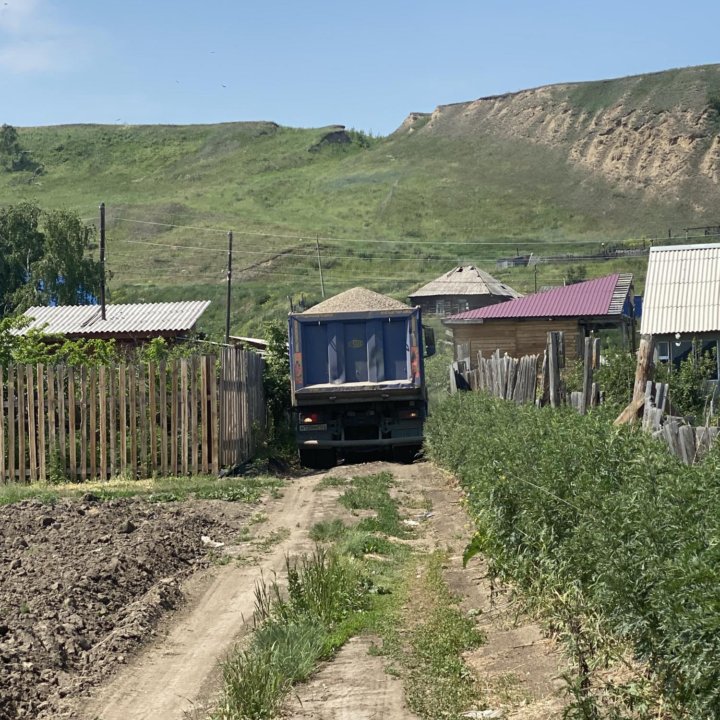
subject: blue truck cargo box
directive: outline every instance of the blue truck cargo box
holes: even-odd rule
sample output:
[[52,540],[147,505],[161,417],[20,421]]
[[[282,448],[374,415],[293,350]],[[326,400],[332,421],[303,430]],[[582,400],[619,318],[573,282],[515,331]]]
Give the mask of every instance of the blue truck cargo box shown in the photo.
[[290,316],[289,340],[292,363],[291,375],[293,396],[329,390],[349,392],[379,387],[390,391],[420,388],[423,383],[423,374],[420,319],[419,309],[394,311],[333,314],[327,316],[294,314]]

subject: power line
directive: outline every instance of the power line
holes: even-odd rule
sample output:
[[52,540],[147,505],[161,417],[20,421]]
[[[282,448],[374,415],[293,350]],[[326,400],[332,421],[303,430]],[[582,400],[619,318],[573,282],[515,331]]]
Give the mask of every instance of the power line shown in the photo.
[[[524,240],[512,239],[500,241],[474,241],[442,239],[430,240],[416,240],[409,238],[383,239],[375,239],[325,236],[318,236],[318,240],[330,242],[379,243],[390,243],[418,245],[434,245],[441,243],[452,246],[462,245],[483,246],[525,246],[529,244],[539,244],[543,245],[552,244],[574,246],[582,244],[589,245],[597,245],[608,241],[596,240],[553,240],[531,239]],[[159,226],[179,229],[196,230],[207,232],[227,234],[227,230],[221,229],[161,222],[155,221],[146,221],[112,216],[112,220],[152,226]],[[288,234],[264,231],[250,231],[234,230],[234,235],[240,235],[311,241],[313,233],[299,234]]]

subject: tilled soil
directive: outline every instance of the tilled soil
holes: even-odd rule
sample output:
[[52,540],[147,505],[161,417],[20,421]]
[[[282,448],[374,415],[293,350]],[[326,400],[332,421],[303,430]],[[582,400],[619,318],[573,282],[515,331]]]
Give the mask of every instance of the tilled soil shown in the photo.
[[33,500],[0,507],[0,719],[63,717],[65,700],[112,673],[114,667],[124,663],[135,647],[152,635],[158,619],[166,610],[176,607],[182,599],[180,580],[212,560],[202,536],[225,542],[234,539],[240,519],[253,511],[249,506],[218,501],[159,503],[128,499],[101,501],[90,493],[81,500],[66,500],[50,506]]

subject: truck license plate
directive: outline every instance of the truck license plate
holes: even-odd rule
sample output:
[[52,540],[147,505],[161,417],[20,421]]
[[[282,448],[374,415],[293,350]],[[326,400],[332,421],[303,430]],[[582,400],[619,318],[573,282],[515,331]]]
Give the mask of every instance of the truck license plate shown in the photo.
[[299,425],[299,432],[312,431],[316,430],[319,431],[327,431],[327,424],[317,424],[313,425]]

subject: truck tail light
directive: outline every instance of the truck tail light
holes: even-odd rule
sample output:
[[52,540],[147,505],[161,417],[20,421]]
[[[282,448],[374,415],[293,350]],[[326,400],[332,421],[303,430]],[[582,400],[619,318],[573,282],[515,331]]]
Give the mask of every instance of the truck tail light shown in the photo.
[[406,409],[399,411],[398,416],[401,419],[415,419],[419,417],[419,413],[417,409]]
[[301,415],[301,420],[302,424],[315,424],[320,421],[320,417],[318,413],[308,413]]

